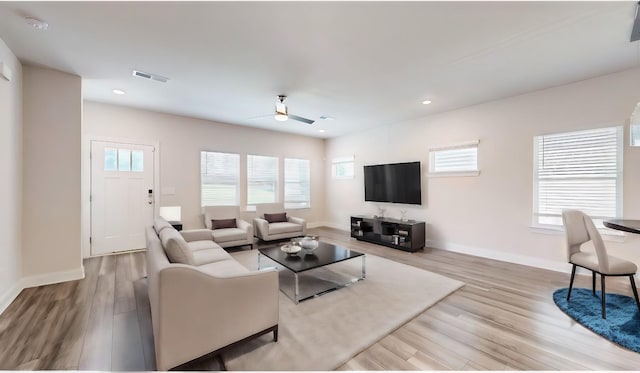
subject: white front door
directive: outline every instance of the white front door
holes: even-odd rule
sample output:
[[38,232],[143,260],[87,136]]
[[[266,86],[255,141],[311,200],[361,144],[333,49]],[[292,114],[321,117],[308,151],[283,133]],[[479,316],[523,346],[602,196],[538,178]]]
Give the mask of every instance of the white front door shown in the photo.
[[91,141],[91,255],[96,255],[145,248],[145,227],[152,224],[154,213],[154,147],[149,145],[142,145],[96,141]]

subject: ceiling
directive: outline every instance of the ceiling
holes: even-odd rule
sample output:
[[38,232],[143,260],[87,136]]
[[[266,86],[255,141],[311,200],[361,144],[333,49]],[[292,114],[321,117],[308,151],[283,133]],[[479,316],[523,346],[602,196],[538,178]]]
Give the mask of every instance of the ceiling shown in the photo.
[[[83,96],[88,100],[111,103],[235,124],[328,138],[377,127],[640,66],[640,42],[629,42],[636,9],[636,1],[618,2],[186,2],[0,2],[0,36],[21,61],[76,74],[83,78]],[[270,116],[260,119],[247,119],[273,112],[277,94],[286,94],[290,113],[317,120],[313,126],[294,121],[278,122]],[[171,78],[166,84],[132,76],[133,68]],[[47,31],[38,30],[26,24],[24,16],[34,16],[50,24]],[[111,90],[120,88],[128,93],[118,96]],[[320,120],[319,116],[332,116],[336,120]],[[431,105],[420,103],[429,98]]]

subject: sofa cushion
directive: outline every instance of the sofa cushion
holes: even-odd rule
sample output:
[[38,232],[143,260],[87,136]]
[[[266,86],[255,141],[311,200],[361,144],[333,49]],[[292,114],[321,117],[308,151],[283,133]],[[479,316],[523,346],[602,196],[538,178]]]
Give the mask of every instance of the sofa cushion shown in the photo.
[[231,228],[235,228],[237,227],[236,220],[235,218],[231,219],[212,219],[212,229],[214,230],[218,229]]
[[201,241],[196,241],[188,242],[187,244],[189,248],[192,252],[196,251],[214,249],[222,249],[219,245],[214,242],[210,240],[205,240]]
[[250,271],[233,259],[230,259],[207,264],[197,267],[206,273],[216,277],[226,277],[245,274],[250,272]]
[[197,267],[198,266],[225,260],[232,260],[231,255],[227,253],[224,249],[220,248],[214,248],[210,249],[193,251],[194,263]]
[[287,233],[302,232],[302,225],[288,222],[278,222],[269,224],[269,234],[278,234]]
[[160,217],[156,217],[154,221],[154,226],[153,226],[156,233],[156,234],[160,235],[160,232],[165,229],[168,228],[174,229],[172,225],[168,223],[165,219]]
[[214,230],[212,234],[213,236],[213,240],[217,242],[227,242],[241,240],[247,240],[247,231],[237,228],[226,228],[224,229],[218,229]]
[[285,222],[289,221],[287,219],[286,212],[281,212],[283,213],[275,213],[269,214],[271,213],[265,213],[264,216],[265,220],[267,220],[270,224],[272,223],[281,222]]
[[187,243],[177,230],[173,229],[163,229],[160,234],[162,245],[169,260],[174,263],[178,263],[194,265],[194,261],[192,252],[189,248]]

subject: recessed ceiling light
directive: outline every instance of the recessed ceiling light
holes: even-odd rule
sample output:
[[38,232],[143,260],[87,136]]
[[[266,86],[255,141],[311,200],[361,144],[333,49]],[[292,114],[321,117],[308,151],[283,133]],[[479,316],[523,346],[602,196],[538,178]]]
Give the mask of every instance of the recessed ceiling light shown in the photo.
[[324,129],[320,129],[319,131],[320,133],[324,133],[326,131]]
[[432,101],[430,100],[425,100],[421,102],[423,103],[421,104],[427,105],[432,103]]
[[48,28],[49,24],[45,22],[34,17],[26,16],[28,17],[25,17],[27,24],[39,30],[45,30]]
[[124,95],[126,92],[122,90],[118,89],[114,89],[111,91],[115,94],[120,95]]
[[323,120],[335,120],[335,118],[328,116],[321,116],[320,119]]

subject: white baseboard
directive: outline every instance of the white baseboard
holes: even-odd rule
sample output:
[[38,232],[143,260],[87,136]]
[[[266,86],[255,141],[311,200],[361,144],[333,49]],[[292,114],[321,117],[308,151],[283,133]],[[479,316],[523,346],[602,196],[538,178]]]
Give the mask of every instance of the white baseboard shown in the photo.
[[51,284],[82,279],[85,277],[84,271],[84,267],[82,266],[72,270],[49,273],[38,275],[26,277],[22,278],[20,284],[22,288],[26,288],[39,286]]
[[23,289],[19,280],[14,285],[5,291],[4,294],[0,295],[0,314],[2,314],[15,299]]
[[475,256],[523,265],[565,273],[570,273],[572,267],[566,262],[560,262],[505,252],[474,247],[444,242],[438,242],[431,240],[427,240],[425,246]]
[[340,224],[329,222],[316,222],[308,225],[309,228],[327,227],[341,230],[345,231],[349,231],[348,226],[349,225]]

